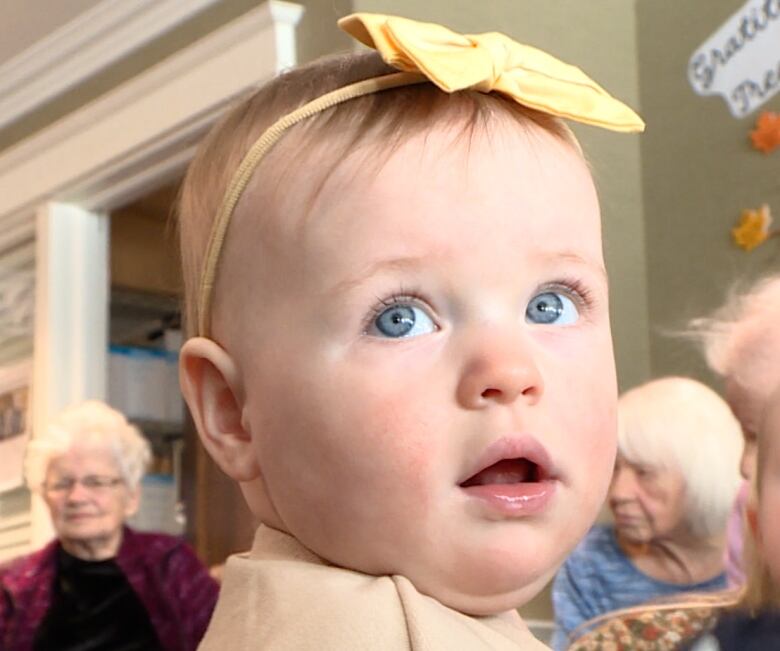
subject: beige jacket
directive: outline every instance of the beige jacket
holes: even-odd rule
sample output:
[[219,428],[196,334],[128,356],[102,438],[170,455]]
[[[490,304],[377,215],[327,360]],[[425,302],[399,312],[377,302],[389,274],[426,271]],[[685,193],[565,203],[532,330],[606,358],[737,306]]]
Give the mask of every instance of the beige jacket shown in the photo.
[[421,594],[402,576],[373,576],[329,565],[288,535],[262,525],[257,531],[251,553],[230,557],[225,568],[222,587],[214,615],[199,651],[328,651],[332,650],[401,651],[517,650],[540,651],[548,648],[535,639],[519,618],[505,616],[471,617],[446,607],[432,598]]

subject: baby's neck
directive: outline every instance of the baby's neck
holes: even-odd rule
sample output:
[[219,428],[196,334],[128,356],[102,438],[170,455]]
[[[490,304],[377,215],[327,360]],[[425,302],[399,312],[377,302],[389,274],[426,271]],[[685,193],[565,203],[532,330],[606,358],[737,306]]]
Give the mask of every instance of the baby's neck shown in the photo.
[[621,547],[636,567],[645,574],[659,581],[675,584],[692,584],[704,582],[716,577],[724,571],[724,549],[725,541],[722,536],[709,539],[704,545],[699,539],[695,544],[661,539],[641,545],[633,544],[629,542],[621,542]]

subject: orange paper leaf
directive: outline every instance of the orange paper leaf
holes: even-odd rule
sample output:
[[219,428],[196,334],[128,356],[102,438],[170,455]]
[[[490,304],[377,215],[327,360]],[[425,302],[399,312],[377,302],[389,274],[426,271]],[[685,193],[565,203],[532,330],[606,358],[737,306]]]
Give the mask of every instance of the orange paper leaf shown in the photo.
[[770,153],[775,149],[780,146],[780,117],[777,113],[765,111],[761,113],[757,121],[755,129],[749,133],[754,148],[766,154]]
[[758,209],[747,209],[742,211],[739,224],[732,229],[732,237],[737,246],[749,252],[764,242],[769,236],[769,231],[772,221],[769,206],[765,204]]

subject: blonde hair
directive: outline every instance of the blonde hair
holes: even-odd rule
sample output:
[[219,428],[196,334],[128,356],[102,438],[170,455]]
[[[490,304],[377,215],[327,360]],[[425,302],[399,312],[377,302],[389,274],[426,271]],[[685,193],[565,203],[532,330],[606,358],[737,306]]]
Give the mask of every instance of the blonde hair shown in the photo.
[[[780,608],[780,587],[771,576],[767,563],[757,547],[752,527],[744,525],[744,556],[747,578],[741,605],[752,613],[768,608]],[[751,488],[747,509],[756,512],[762,496],[763,484],[771,444],[778,445],[779,441],[771,441],[771,437],[767,431],[765,419],[758,436],[756,471],[752,479]],[[780,390],[774,394],[775,400],[780,400]],[[780,438],[779,430],[774,438]],[[780,409],[779,402],[776,408]]]
[[738,463],[742,445],[741,428],[725,401],[707,386],[690,378],[668,377],[648,382],[621,395],[618,404],[618,449],[629,462],[679,470],[684,478],[687,520],[692,532],[705,538],[723,532],[740,482]]
[[[213,221],[234,171],[257,138],[276,120],[321,95],[354,82],[395,72],[374,52],[327,57],[280,75],[243,100],[216,125],[200,145],[184,179],[177,210],[185,293],[185,325],[190,333],[196,326],[197,292],[206,246]],[[492,115],[506,115],[523,127],[535,124],[581,152],[578,142],[566,124],[560,119],[490,94],[469,91],[447,94],[429,83],[391,89],[357,98],[317,114],[292,127],[275,149],[285,151],[283,160],[272,151],[259,165],[252,183],[256,184],[269,167],[282,174],[300,166],[306,157],[305,147],[328,139],[329,153],[334,166],[347,154],[369,140],[391,151],[411,136],[423,132],[444,119],[462,126],[466,134],[472,136],[477,127],[489,125]],[[327,177],[327,168],[311,188],[303,190],[314,197]],[[241,212],[246,193],[235,211]],[[298,149],[291,148],[297,134]]]
[[76,445],[103,447],[112,454],[125,481],[131,490],[137,487],[151,460],[151,450],[148,442],[136,427],[129,423],[123,414],[99,401],[87,401],[62,411],[49,425],[44,433],[32,439],[27,447],[24,465],[25,480],[31,489],[36,490],[43,484],[51,461],[56,457],[66,453]]
[[688,334],[699,340],[707,363],[711,370],[720,376],[734,381],[745,390],[755,389],[761,380],[774,370],[780,379],[780,356],[780,274],[765,276],[747,288],[736,286],[730,291],[724,304],[708,316],[690,321]]

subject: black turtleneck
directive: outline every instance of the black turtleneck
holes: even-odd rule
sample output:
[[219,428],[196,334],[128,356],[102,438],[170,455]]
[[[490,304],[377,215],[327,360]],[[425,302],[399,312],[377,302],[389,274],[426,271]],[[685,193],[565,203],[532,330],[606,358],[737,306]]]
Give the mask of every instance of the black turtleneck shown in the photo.
[[119,567],[113,559],[98,561],[86,561],[70,555],[60,547],[57,558],[57,574],[55,580],[52,603],[37,632],[34,643],[34,651],[163,651],[146,610]]

